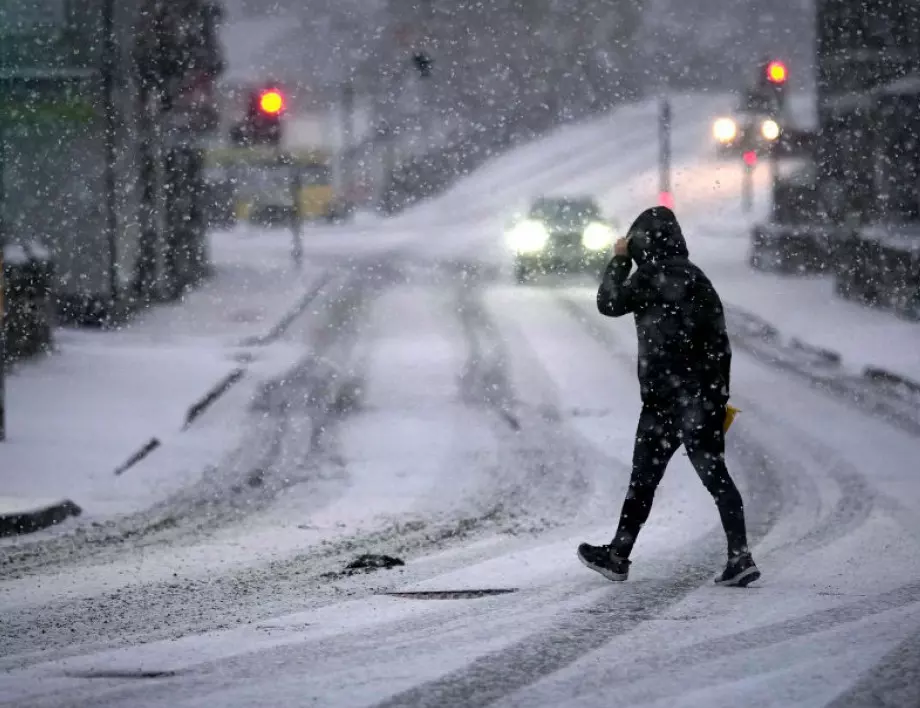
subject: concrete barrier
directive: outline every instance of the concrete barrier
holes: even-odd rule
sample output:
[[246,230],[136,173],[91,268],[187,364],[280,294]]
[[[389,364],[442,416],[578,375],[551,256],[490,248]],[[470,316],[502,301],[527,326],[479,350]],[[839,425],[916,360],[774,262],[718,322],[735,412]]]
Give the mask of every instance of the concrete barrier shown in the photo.
[[5,364],[47,351],[52,345],[55,320],[51,288],[53,271],[49,253],[41,245],[33,244],[9,244],[4,247],[3,257],[4,279],[4,297],[7,343]]

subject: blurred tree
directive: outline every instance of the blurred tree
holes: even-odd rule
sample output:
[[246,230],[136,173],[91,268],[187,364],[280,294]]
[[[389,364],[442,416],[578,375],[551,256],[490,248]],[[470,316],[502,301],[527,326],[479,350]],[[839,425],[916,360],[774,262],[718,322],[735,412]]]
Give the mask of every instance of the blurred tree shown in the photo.
[[316,77],[331,88],[347,78],[383,94],[404,85],[398,78],[409,69],[419,78],[411,57],[420,51],[433,59],[431,86],[427,90],[428,107],[469,129],[514,124],[524,132],[546,129],[547,124],[607,107],[635,95],[641,81],[633,61],[635,33],[641,26],[643,0],[319,0],[305,4],[291,0],[280,0],[266,15],[284,13],[300,18],[280,41],[276,40],[260,57],[267,75],[284,78],[288,75]]

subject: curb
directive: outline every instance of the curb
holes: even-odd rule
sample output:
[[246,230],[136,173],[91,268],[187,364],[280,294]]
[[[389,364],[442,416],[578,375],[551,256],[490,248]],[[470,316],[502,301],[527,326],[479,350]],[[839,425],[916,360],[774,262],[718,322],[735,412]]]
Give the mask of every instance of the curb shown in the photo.
[[235,384],[243,378],[245,374],[245,369],[241,368],[236,368],[216,383],[204,396],[189,407],[186,413],[183,430],[187,430],[195,420],[203,414],[206,410]]
[[789,341],[790,347],[797,351],[813,355],[820,359],[826,365],[837,367],[841,365],[842,361],[842,357],[840,353],[834,350],[810,344],[793,336]]
[[[735,319],[735,324],[739,325],[746,335],[759,338],[763,341],[774,343],[781,339],[781,334],[779,329],[760,316],[742,309],[727,304],[724,309],[726,320]],[[727,320],[726,324],[730,324]]]
[[[911,378],[882,367],[868,365],[863,367],[858,377],[867,383],[879,387],[887,387],[889,391],[903,398],[907,396],[920,396],[920,382]],[[759,336],[766,341],[777,344],[781,337],[779,329],[756,315],[732,307],[726,309],[726,314],[736,317],[747,335]],[[843,363],[842,355],[834,350],[810,344],[796,337],[791,337],[788,341],[788,345],[791,350],[814,357],[821,365],[838,369]]]
[[920,394],[920,383],[901,375],[879,367],[868,366],[863,369],[862,377],[874,383],[902,387],[915,394]]
[[63,499],[52,502],[47,502],[30,509],[8,513],[0,512],[0,537],[19,535],[35,532],[57,524],[71,516],[78,516],[82,513],[82,509],[70,499]]
[[116,476],[120,475],[135,465],[160,446],[160,441],[156,437],[152,438],[133,454],[121,465],[113,471]]
[[[239,346],[262,346],[272,343],[283,335],[331,280],[331,274],[327,272],[320,276],[310,289],[303,293],[297,301],[267,333],[245,339]],[[186,431],[213,404],[245,376],[247,370],[243,367],[237,367],[221,379],[187,409],[181,431]],[[161,442],[157,437],[152,437],[123,463],[114,470],[114,475],[119,476],[144,459],[161,446]]]
[[[305,292],[301,296],[297,301],[267,333],[245,339],[241,342],[239,346],[262,346],[272,343],[281,337],[316,298],[331,279],[331,274],[327,271]],[[191,405],[187,410],[182,430],[187,430],[205,411],[234,385],[245,376],[247,370],[243,367],[238,367],[221,379],[200,399]]]
[[262,346],[272,343],[281,337],[319,294],[332,278],[331,273],[327,271],[305,292],[301,296],[291,309],[265,334],[252,336],[244,339],[239,345],[246,347],[251,346]]

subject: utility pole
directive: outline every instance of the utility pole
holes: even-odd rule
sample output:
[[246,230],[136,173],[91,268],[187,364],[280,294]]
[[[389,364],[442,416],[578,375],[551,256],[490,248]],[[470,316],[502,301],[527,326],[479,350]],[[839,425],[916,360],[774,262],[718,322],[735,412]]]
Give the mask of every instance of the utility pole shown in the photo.
[[660,103],[659,110],[659,168],[660,172],[659,189],[659,201],[661,205],[670,208],[674,207],[671,179],[671,147],[672,113],[669,98],[663,98]]
[[5,378],[6,356],[6,327],[5,304],[4,253],[6,242],[5,217],[5,155],[6,151],[4,129],[4,116],[0,113],[0,442],[4,441],[6,437],[5,433],[6,429],[5,420]]
[[103,45],[102,68],[104,116],[105,120],[104,139],[105,165],[104,177],[105,199],[105,227],[108,249],[108,275],[110,292],[109,315],[113,314],[119,299],[117,236],[118,224],[116,187],[117,183],[116,172],[116,143],[117,119],[115,103],[116,73],[118,69],[117,50],[114,22],[115,0],[106,0],[103,4]]
[[303,218],[301,206],[302,180],[302,174],[299,166],[294,160],[290,160],[289,165],[291,177],[290,182],[292,202],[293,207],[291,228],[292,230],[292,258],[295,266],[299,269],[302,265],[303,257],[302,228],[302,222]]
[[341,106],[341,131],[342,139],[340,163],[342,193],[340,197],[343,205],[353,179],[350,157],[354,141],[355,86],[352,79],[346,78],[342,87]]
[[771,207],[775,214],[777,190],[779,179],[778,139],[770,148],[769,160],[770,168]]
[[748,150],[743,153],[742,157],[744,165],[743,171],[741,196],[742,200],[742,209],[743,213],[749,213],[753,205],[753,175],[757,162],[757,152],[753,150]]

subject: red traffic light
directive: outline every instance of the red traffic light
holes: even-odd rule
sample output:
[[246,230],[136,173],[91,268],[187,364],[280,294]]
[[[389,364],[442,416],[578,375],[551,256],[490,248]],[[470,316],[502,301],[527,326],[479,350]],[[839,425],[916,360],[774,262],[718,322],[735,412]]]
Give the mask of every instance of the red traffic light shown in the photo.
[[788,71],[786,65],[780,61],[772,61],[767,65],[766,72],[766,77],[771,83],[778,84],[782,84],[786,82],[788,75]]
[[747,151],[743,153],[743,160],[745,164],[749,167],[754,167],[757,162],[757,155],[756,151]]
[[284,97],[281,92],[275,89],[271,89],[262,92],[259,96],[258,103],[259,108],[263,113],[274,116],[279,114],[285,109],[285,102]]

